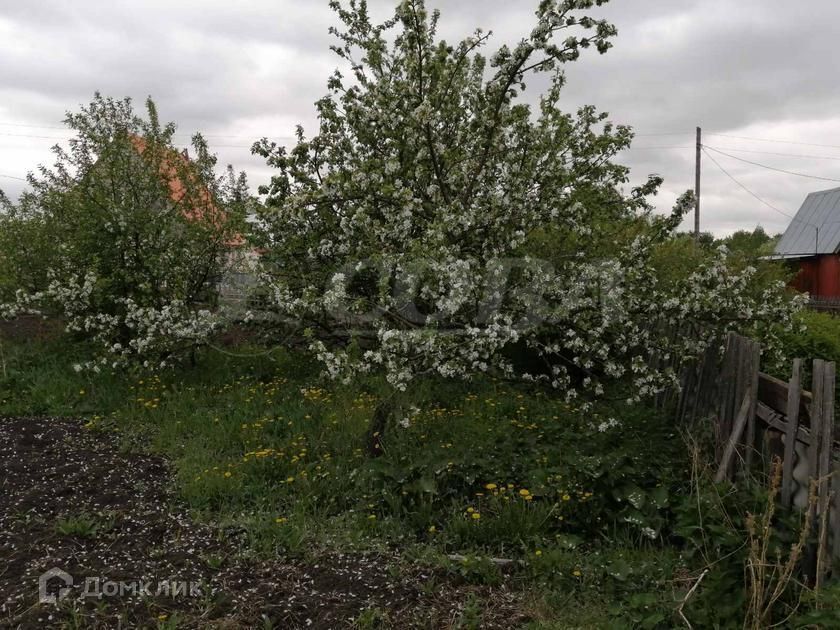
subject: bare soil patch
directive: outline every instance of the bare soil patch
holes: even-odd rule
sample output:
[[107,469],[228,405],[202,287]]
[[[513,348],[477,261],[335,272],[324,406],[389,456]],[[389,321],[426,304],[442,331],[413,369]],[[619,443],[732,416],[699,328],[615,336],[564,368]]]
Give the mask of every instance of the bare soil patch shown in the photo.
[[[381,621],[370,627],[425,628],[452,628],[462,616],[465,603],[479,598],[486,602],[480,628],[518,628],[525,620],[517,613],[519,596],[504,584],[495,588],[464,585],[420,567],[407,567],[395,555],[331,555],[314,562],[288,558],[255,561],[244,554],[241,532],[223,530],[195,522],[172,494],[172,472],[166,461],[156,456],[121,453],[116,435],[87,430],[80,421],[51,418],[0,418],[0,627],[18,628],[71,627],[133,628],[163,626],[185,628],[349,628],[362,616]],[[55,567],[73,576],[73,587],[55,604],[39,603],[39,576]],[[85,597],[85,578],[129,585],[140,582],[136,592],[104,593],[101,598]],[[160,590],[160,583],[197,585],[192,596]],[[57,577],[48,584],[48,592],[55,595],[62,585]],[[429,589],[433,577],[439,586]]]

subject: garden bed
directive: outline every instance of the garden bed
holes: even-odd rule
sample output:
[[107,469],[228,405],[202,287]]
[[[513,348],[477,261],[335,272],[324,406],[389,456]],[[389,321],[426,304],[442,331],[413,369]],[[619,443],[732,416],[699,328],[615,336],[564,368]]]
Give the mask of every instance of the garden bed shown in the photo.
[[[316,559],[254,559],[247,554],[242,530],[196,523],[171,495],[172,470],[161,457],[122,452],[115,434],[91,430],[80,421],[51,418],[0,418],[0,555],[7,561],[0,571],[0,627],[41,628],[73,623],[83,626],[248,627],[334,628],[382,620],[399,627],[442,627],[464,614],[464,606],[478,597],[493,604],[482,606],[481,628],[517,626],[515,596],[504,583],[496,587],[461,586],[388,554],[336,554]],[[54,567],[73,575],[74,586],[57,604],[39,604],[38,577]],[[84,597],[85,578],[127,584],[138,581],[151,584],[152,595],[131,592],[97,598]],[[158,592],[160,582],[191,583],[199,591],[188,597],[181,592]]]

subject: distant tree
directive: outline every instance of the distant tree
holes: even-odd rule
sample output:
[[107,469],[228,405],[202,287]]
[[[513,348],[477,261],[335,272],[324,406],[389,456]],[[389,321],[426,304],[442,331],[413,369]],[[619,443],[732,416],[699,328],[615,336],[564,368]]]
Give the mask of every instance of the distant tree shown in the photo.
[[21,212],[0,190],[0,304],[14,300],[16,291],[21,290],[33,292],[46,286],[46,262],[55,245],[48,240],[41,217]]
[[[32,250],[4,254],[3,260],[11,260],[17,285],[16,299],[5,307],[6,313],[28,310],[55,313],[65,318],[68,330],[93,338],[105,351],[98,364],[137,361],[159,364],[203,341],[211,328],[209,312],[200,310],[214,303],[216,284],[225,267],[227,253],[242,228],[241,216],[249,199],[244,175],[236,176],[230,167],[224,177],[215,176],[216,160],[199,134],[192,138],[193,153],[189,158],[174,145],[175,125],[160,123],[151,98],[146,103],[146,119],[135,114],[129,99],[120,101],[96,95],[92,103],[77,113],[68,113],[65,123],[76,133],[67,150],[54,146],[55,165],[28,176],[31,189],[9,213],[12,229],[7,238],[33,238]],[[36,256],[42,257],[30,271],[26,265]]]
[[[698,241],[701,247],[709,249],[713,248],[715,245],[715,238],[713,234],[709,232],[701,232]],[[691,235],[691,240],[695,239],[693,235]]]
[[709,232],[701,232],[698,248],[693,233],[679,232],[655,245],[652,261],[661,286],[665,288],[683,282],[700,268],[719,258],[723,259],[730,275],[737,276],[746,272],[751,275],[751,280],[742,290],[757,300],[768,291],[787,283],[790,273],[781,263],[763,258],[771,253],[778,237],[770,237],[760,227],[753,231],[739,231],[725,238],[717,239]]
[[[531,33],[513,47],[503,46],[488,58],[479,53],[490,36],[480,31],[453,46],[437,37],[439,13],[428,13],[422,0],[404,0],[385,24],[372,24],[364,0],[331,3],[343,25],[332,30],[340,42],[333,49],[350,68],[349,78],[337,71],[328,82],[329,94],[317,103],[321,127],[312,139],[298,129],[298,144],[289,151],[264,139],[254,149],[279,171],[262,191],[267,197],[263,237],[270,293],[278,310],[310,322],[313,348],[332,376],[344,378],[382,368],[397,389],[423,374],[468,378],[480,372],[545,382],[570,397],[601,394],[605,380],[628,379],[631,399],[651,394],[675,378],[650,368],[651,352],[682,354],[698,352],[716,333],[762,321],[787,322],[790,309],[777,287],[755,303],[742,292],[753,271],[730,275],[721,256],[705,262],[685,278],[661,290],[651,259],[656,244],[669,239],[691,205],[684,195],[672,217],[653,216],[648,199],[661,182],[655,177],[625,193],[629,169],[614,162],[616,154],[630,145],[633,133],[587,105],[571,116],[558,108],[565,79],[563,68],[589,48],[605,53],[616,30],[610,23],[581,14],[602,0],[542,0]],[[536,111],[520,100],[526,81],[539,74],[549,79]],[[524,346],[541,360],[539,369],[521,368],[509,356],[510,347]],[[663,333],[678,327],[705,331],[674,340]]]
[[772,237],[766,233],[763,227],[757,226],[753,231],[741,230],[735,232],[729,236],[719,241],[719,244],[725,245],[730,252],[737,253],[747,257],[756,258],[772,254],[774,248],[779,236]]

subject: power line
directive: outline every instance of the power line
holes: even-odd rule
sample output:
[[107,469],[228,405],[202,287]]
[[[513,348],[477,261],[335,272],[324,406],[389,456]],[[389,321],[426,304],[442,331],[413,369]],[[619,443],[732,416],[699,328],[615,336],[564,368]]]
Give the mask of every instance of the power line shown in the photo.
[[27,179],[15,176],[0,174],[0,177],[17,180],[27,182],[25,181],[29,181]]
[[[44,139],[64,141],[70,140],[75,136],[50,136],[27,134],[18,134],[4,133],[0,132],[0,136],[7,137],[14,137],[38,139]],[[245,145],[225,144],[209,143],[211,148],[232,148],[251,149],[254,144]],[[274,137],[275,140],[296,140],[295,138],[289,137]],[[201,136],[208,139],[214,136]],[[189,135],[187,134],[181,134],[181,137]],[[182,147],[187,145],[181,144]]]
[[626,148],[628,150],[654,150],[677,149],[690,149],[694,147],[689,146],[685,146],[670,145],[666,146],[657,146],[637,147],[631,146]]
[[[220,148],[232,148],[251,149],[253,145],[239,145],[217,144],[209,144],[209,149]],[[188,145],[181,144],[177,146],[184,148],[190,148],[190,146]]]
[[[788,140],[739,135],[723,133],[707,132],[705,135],[719,137],[758,142],[798,145],[801,146],[810,146],[815,147],[840,149],[840,145],[825,144]],[[647,133],[633,134],[637,137],[677,136],[683,136],[687,137],[693,135],[688,132],[664,132],[662,133]]]
[[808,174],[791,171],[774,167],[744,159],[719,150],[709,146],[707,146],[708,149],[736,160],[762,168],[773,171],[817,180],[833,182],[840,182],[840,179],[817,176]]
[[[798,154],[744,149],[732,147],[713,147],[709,145],[704,145],[711,149],[719,151],[725,150],[737,153],[745,153],[777,156],[798,158],[805,159],[813,159],[835,161],[840,161],[840,156],[810,155],[812,154]],[[625,150],[650,150],[693,149],[693,146],[683,145],[662,145],[660,146],[630,146]]]
[[[812,159],[833,160],[840,161],[840,156],[820,156],[814,155],[796,154],[777,152],[760,151],[736,148],[728,147],[722,147],[728,151],[733,151],[737,153],[746,153],[768,155]],[[706,145],[709,148],[715,150],[720,151],[720,148],[713,147]]]
[[821,144],[795,141],[775,139],[761,138],[745,136],[717,133],[710,133],[706,135],[751,141],[784,144],[790,144],[804,146],[809,146],[825,148],[832,148],[839,149],[840,145]]
[[52,126],[40,125],[17,123],[10,123],[0,122],[0,126],[17,127],[25,128],[46,129],[52,129],[65,130],[67,127],[57,126]]
[[652,133],[634,134],[634,137],[653,137],[676,136],[688,136],[693,134],[686,132],[666,132],[664,133]]
[[0,136],[11,137],[35,138],[42,139],[67,140],[71,137],[63,136],[47,136],[41,135],[23,134],[1,133],[0,132]]
[[774,206],[760,197],[745,185],[738,180],[731,174],[707,151],[707,147],[703,145],[702,150],[716,166],[736,184],[753,197],[776,212],[792,219],[796,218],[794,216]]
[[[39,129],[47,129],[64,131],[73,135],[73,130],[67,128],[67,127],[13,123],[0,122],[0,126]],[[204,138],[251,138],[255,135],[247,134],[208,134],[200,133]],[[267,134],[267,137],[283,140],[296,140],[296,137]],[[31,136],[27,134],[16,134],[2,133],[1,135],[24,137],[41,137],[45,138],[53,136]],[[175,133],[174,136],[179,137],[191,137],[195,134],[183,133]],[[64,139],[57,136],[56,139]]]
[[[822,155],[800,154],[753,150],[730,147],[714,147],[706,145],[708,148],[720,151],[723,149],[737,153],[745,153],[799,158],[804,159],[813,159],[835,161],[840,161],[840,156],[828,156]],[[693,149],[693,146],[685,145],[662,145],[660,146],[630,146],[625,150],[650,150]],[[656,134],[647,134],[651,136]]]

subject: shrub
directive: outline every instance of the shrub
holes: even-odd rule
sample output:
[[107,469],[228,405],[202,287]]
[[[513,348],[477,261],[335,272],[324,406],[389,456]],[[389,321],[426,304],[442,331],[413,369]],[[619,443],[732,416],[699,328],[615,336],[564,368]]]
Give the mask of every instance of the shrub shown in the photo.
[[[6,238],[25,239],[31,246],[17,253],[0,255],[0,267],[6,270],[0,280],[16,289],[15,299],[0,308],[0,316],[30,311],[61,315],[70,331],[93,339],[103,352],[89,367],[140,361],[148,364],[163,364],[203,343],[214,326],[208,309],[215,301],[216,284],[225,267],[228,251],[240,232],[242,214],[249,201],[244,176],[236,177],[231,170],[221,179],[212,172],[216,161],[199,134],[193,138],[194,155],[191,160],[174,147],[174,124],[160,125],[153,101],[147,101],[147,119],[135,115],[129,100],[117,101],[96,95],[92,103],[78,113],[68,113],[66,124],[77,133],[68,151],[55,146],[56,165],[29,176],[31,191],[25,193],[6,221],[11,228]],[[38,265],[28,263],[38,257]]]

